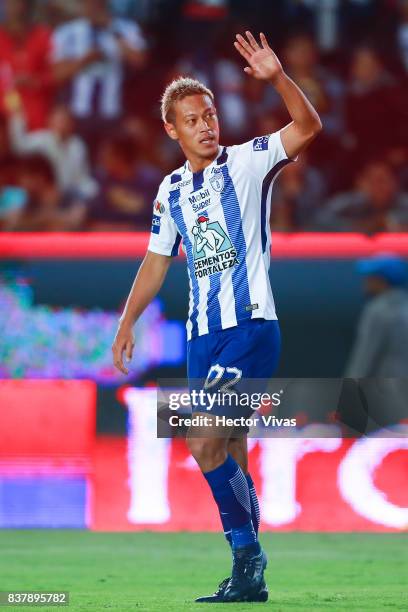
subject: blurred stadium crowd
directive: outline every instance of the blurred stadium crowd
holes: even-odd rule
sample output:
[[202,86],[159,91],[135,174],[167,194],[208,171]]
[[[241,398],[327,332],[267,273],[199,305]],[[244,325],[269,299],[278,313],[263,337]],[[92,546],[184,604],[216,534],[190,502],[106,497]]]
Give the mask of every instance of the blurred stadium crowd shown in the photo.
[[289,165],[282,173],[274,191],[271,227],[278,231],[353,231],[357,232],[408,231],[408,0],[176,0],[0,0],[0,227],[1,231],[126,230],[150,228],[152,202],[164,174],[178,166],[182,160],[180,149],[164,135],[159,114],[159,97],[166,83],[179,74],[197,76],[215,91],[223,144],[235,144],[277,130],[290,120],[273,88],[246,76],[232,43],[236,32],[248,29],[265,31],[289,75],[302,87],[322,117],[324,132],[296,164]]

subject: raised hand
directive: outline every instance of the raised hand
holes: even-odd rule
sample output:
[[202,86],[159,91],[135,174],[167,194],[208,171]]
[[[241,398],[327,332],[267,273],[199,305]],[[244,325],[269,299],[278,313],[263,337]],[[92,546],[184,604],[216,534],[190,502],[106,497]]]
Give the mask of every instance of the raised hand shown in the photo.
[[246,31],[246,38],[239,34],[236,35],[236,40],[233,44],[237,50],[247,62],[250,65],[244,68],[245,72],[257,79],[271,81],[273,84],[283,73],[282,65],[274,52],[270,47],[264,34],[260,32],[260,45],[256,40],[250,31]]

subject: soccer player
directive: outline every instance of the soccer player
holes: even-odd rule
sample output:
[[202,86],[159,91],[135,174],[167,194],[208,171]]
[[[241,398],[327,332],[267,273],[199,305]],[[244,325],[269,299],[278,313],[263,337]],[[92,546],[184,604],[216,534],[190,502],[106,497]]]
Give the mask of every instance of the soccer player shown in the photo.
[[[279,171],[309,145],[321,129],[321,122],[315,110],[294,82],[286,74],[262,32],[259,43],[248,30],[245,38],[238,33],[234,46],[249,65],[243,69],[251,77],[265,81],[272,85],[283,99],[292,121],[278,132],[262,136],[238,146],[219,146],[219,126],[213,93],[199,82],[189,78],[178,78],[167,86],[162,98],[162,116],[165,129],[170,138],[177,140],[186,158],[185,164],[166,177],[161,184],[154,204],[152,230],[148,250],[131,289],[112,348],[114,363],[119,370],[128,374],[123,358],[131,359],[134,344],[133,325],[160,289],[172,258],[177,254],[181,239],[186,253],[190,287],[190,301],[187,325],[187,367],[189,381],[227,380],[231,383],[241,379],[269,379],[275,371],[280,351],[280,334],[268,275],[271,241],[269,226],[271,187]],[[259,508],[254,485],[248,470],[246,437],[189,436],[188,445],[210,487],[220,513],[225,535],[231,546],[233,557],[232,576],[223,581],[214,595],[198,598],[199,602],[267,601],[268,593],[263,574],[267,559],[258,542]],[[214,405],[214,414],[222,414],[223,405]]]

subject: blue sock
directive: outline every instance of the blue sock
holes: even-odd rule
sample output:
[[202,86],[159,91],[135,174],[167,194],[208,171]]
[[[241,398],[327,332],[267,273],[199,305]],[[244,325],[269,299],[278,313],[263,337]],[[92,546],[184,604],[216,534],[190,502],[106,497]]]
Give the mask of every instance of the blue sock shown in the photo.
[[227,515],[223,514],[220,513],[220,517],[223,528],[224,534],[225,537],[230,546],[232,547],[232,535],[231,526],[228,519]]
[[230,455],[228,455],[226,461],[219,467],[211,471],[203,473],[212,491],[215,500],[218,506],[221,518],[225,517],[231,528],[231,536],[233,549],[244,547],[257,543],[256,535],[252,524],[251,515],[251,504],[248,483],[243,471]]
[[[260,511],[259,504],[256,491],[251,475],[247,472],[246,477],[248,484],[250,496],[251,508],[251,517],[253,526],[256,536],[258,536],[259,527],[260,521]],[[223,514],[220,514],[222,524],[225,538],[226,538],[230,546],[232,547],[232,539],[231,526],[228,519],[227,515]]]
[[247,472],[246,477],[248,484],[250,496],[251,506],[251,514],[253,526],[256,534],[258,536],[259,527],[260,523],[260,511],[258,499],[256,491],[251,475]]

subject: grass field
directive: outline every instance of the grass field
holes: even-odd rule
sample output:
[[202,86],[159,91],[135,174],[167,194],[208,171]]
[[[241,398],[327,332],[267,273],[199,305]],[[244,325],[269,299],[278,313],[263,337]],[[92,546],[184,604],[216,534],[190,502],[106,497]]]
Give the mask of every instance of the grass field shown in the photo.
[[[193,604],[196,596],[213,592],[219,581],[229,573],[229,554],[222,537],[216,534],[98,533],[75,531],[0,531],[0,590],[65,590],[70,592],[71,603],[68,610],[100,611],[104,610],[166,612],[207,609],[205,605]],[[235,611],[261,609],[279,611],[346,610],[353,612],[395,610],[408,611],[408,534],[291,534],[263,534],[262,541],[269,557],[269,564],[266,575],[271,597],[267,604],[231,604],[226,607]],[[226,605],[210,605],[210,611],[225,610]],[[59,608],[44,606],[41,611],[54,611]],[[33,609],[18,606],[6,609]]]

